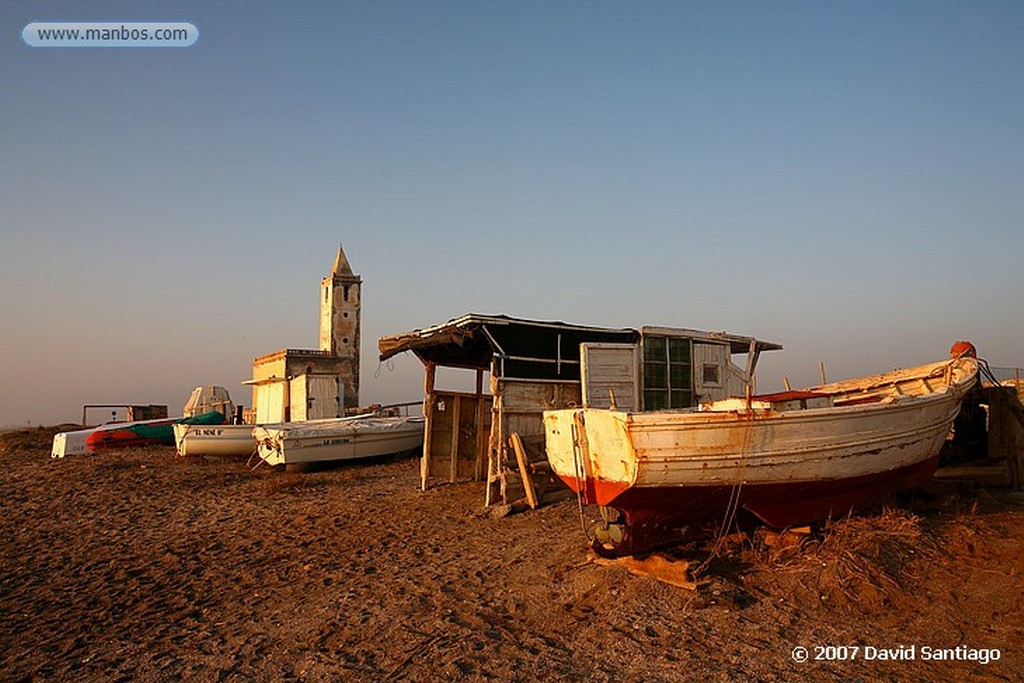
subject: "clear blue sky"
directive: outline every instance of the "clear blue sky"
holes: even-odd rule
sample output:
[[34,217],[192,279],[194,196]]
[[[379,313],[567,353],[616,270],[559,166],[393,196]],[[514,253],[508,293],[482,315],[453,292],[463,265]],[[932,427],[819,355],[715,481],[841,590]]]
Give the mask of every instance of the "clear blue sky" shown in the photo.
[[[956,339],[970,338],[994,365],[1024,365],[1024,39],[1022,2],[42,2],[3,3],[0,66],[0,426],[75,421],[86,402],[168,403],[176,413],[196,384],[223,384],[244,404],[252,357],[284,347],[316,348],[319,279],[329,271],[339,241],[364,281],[363,401],[417,399],[421,391],[420,364],[409,355],[378,371],[375,340],[473,311],[610,326],[669,325],[726,330],[783,343],[787,350],[762,359],[759,388],[815,382],[820,359],[833,379],[941,359]],[[201,34],[194,47],[173,49],[54,49],[27,47],[20,34],[27,23],[47,20],[172,20],[193,22]]]

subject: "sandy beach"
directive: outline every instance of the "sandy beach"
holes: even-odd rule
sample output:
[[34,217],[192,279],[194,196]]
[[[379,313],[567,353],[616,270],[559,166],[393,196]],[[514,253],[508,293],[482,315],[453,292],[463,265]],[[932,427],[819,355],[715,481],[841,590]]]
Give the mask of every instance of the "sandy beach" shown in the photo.
[[3,681],[264,680],[329,681],[613,681],[1024,680],[1024,497],[1004,492],[918,493],[913,502],[836,522],[794,548],[768,547],[754,535],[674,550],[672,556],[708,562],[695,591],[592,562],[580,518],[595,514],[572,499],[500,518],[482,509],[483,484],[469,483],[418,490],[418,460],[393,459],[302,474],[247,468],[241,462],[182,459],[168,446],[50,459],[51,428],[1,434],[0,677]]

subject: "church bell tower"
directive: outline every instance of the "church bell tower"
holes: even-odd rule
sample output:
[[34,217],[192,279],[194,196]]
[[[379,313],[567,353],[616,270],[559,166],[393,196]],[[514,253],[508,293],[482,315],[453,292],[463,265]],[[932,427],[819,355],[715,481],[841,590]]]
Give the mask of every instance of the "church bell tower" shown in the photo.
[[361,300],[361,277],[354,274],[340,244],[332,271],[321,283],[319,348],[343,360],[339,375],[345,387],[344,404],[347,409],[359,406],[360,332]]

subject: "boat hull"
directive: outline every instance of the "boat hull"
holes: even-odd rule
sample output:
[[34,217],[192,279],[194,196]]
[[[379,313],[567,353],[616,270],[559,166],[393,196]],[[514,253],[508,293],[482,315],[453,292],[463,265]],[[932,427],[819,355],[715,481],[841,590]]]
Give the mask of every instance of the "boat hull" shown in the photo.
[[75,455],[86,454],[90,452],[87,443],[87,439],[96,429],[77,430],[68,432],[62,432],[55,434],[52,444],[51,453],[51,458],[62,458],[68,455]]
[[270,465],[290,465],[364,459],[411,451],[422,446],[424,433],[424,420],[420,417],[367,417],[367,418],[324,420],[258,427],[254,431],[260,458]]
[[87,448],[93,452],[110,448],[120,448],[153,445],[174,445],[173,424],[180,423],[202,425],[221,424],[226,417],[220,412],[210,412],[189,418],[175,418],[146,421],[108,424],[96,428],[86,439]]
[[[896,470],[831,481],[807,481],[729,486],[701,486],[687,487],[669,486],[631,487],[618,494],[610,506],[620,513],[621,538],[612,549],[598,544],[595,549],[608,556],[631,554],[654,548],[712,537],[735,526],[742,528],[763,524],[778,528],[800,526],[823,520],[841,518],[853,512],[882,502],[893,493],[920,485],[930,479],[938,465],[938,454],[924,460]],[[580,488],[580,481],[565,476],[564,481],[577,492]]]
[[[749,404],[736,398],[701,410],[629,413],[597,409],[547,411],[545,417],[548,456],[554,471],[587,503],[617,509],[612,547],[602,548],[609,554],[629,554],[660,545],[706,537],[724,529],[732,520],[761,522],[778,527],[801,525],[847,514],[852,510],[877,503],[888,494],[923,483],[934,473],[939,451],[950,430],[963,394],[973,383],[976,370],[973,359],[935,364],[849,383],[818,387],[795,401],[789,396]],[[816,407],[805,408],[812,397]]]
[[177,424],[174,427],[175,444],[179,455],[186,457],[199,456],[242,458],[252,455],[256,448],[256,441],[253,435],[254,425],[222,425],[212,426]]

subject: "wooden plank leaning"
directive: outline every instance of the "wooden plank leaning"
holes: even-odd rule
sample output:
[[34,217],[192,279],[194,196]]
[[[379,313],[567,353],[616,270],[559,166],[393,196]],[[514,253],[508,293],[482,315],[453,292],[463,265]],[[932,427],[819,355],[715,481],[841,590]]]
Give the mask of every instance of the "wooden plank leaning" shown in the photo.
[[538,505],[537,497],[534,489],[530,472],[530,468],[520,436],[517,432],[513,432],[510,436],[510,444],[515,452],[518,465],[528,503],[532,509],[536,509]]

